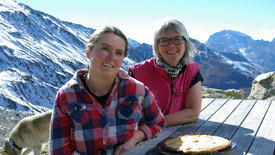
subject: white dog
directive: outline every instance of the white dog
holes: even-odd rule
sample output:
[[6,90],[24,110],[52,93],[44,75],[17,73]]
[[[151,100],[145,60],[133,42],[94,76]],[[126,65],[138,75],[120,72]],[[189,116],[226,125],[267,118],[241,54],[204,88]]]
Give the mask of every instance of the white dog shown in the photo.
[[22,150],[23,148],[27,148],[22,154],[27,154],[31,152],[31,150],[33,151],[34,155],[40,155],[41,153],[42,144],[43,144],[49,141],[49,130],[52,111],[47,111],[47,112],[23,118],[22,120],[17,123],[17,124],[9,134],[9,138],[5,140],[4,145],[0,152],[3,155],[17,155],[21,154]]

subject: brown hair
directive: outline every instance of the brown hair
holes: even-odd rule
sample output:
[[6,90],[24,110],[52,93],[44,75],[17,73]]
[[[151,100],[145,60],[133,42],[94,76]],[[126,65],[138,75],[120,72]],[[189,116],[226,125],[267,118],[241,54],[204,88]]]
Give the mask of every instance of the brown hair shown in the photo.
[[104,34],[108,33],[112,33],[122,38],[125,42],[125,50],[124,57],[128,56],[127,55],[128,49],[128,41],[126,37],[121,30],[113,26],[105,26],[104,28],[96,30],[91,36],[89,39],[87,44],[86,47],[90,49],[87,50],[92,50],[95,45]]

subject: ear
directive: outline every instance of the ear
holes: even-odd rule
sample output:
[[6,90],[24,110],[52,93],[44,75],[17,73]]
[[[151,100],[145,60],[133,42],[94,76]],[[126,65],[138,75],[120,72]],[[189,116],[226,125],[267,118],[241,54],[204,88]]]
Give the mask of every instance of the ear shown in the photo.
[[90,58],[91,51],[87,45],[85,47],[86,57],[89,58]]

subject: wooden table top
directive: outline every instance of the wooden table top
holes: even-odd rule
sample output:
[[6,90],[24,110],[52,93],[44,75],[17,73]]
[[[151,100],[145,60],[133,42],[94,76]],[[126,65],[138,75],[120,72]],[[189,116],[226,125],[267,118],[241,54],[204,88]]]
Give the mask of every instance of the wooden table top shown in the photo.
[[230,154],[267,155],[274,155],[275,151],[275,101],[265,100],[246,100],[224,99],[218,99],[206,98],[202,100],[202,108],[198,122],[188,124],[170,127],[163,129],[159,136],[150,140],[144,141],[138,144],[132,149],[125,153],[127,155],[143,154],[154,155],[159,153],[155,148],[157,144],[164,140],[165,138],[194,133],[201,133],[219,136],[229,139],[236,144],[236,148]]

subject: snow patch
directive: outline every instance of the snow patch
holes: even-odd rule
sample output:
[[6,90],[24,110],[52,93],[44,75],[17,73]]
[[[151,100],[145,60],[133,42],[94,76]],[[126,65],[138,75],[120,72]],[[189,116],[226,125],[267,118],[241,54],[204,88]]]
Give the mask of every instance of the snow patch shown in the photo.
[[269,72],[267,73],[258,75],[255,79],[256,82],[258,82],[262,80],[266,79],[272,76],[275,72]]
[[239,51],[244,57],[246,55],[245,48],[240,48]]

